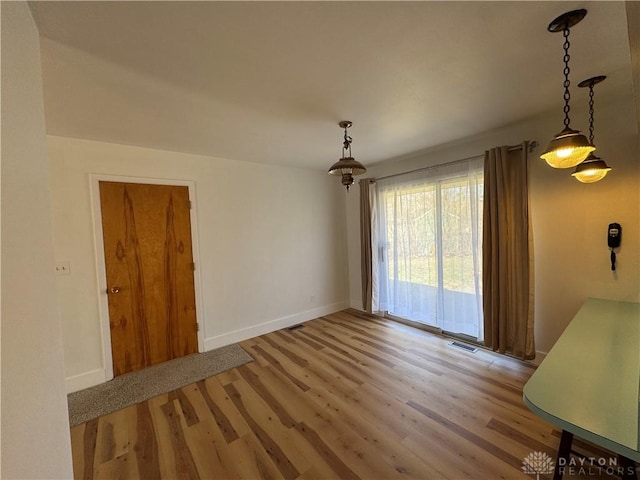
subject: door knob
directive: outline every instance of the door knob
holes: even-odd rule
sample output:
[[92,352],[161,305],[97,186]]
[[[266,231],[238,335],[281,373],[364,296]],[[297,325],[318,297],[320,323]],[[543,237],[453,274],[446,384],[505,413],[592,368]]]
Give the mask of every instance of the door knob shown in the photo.
[[120,287],[115,286],[110,288],[109,288],[107,292],[108,293],[112,294],[116,294],[120,292]]

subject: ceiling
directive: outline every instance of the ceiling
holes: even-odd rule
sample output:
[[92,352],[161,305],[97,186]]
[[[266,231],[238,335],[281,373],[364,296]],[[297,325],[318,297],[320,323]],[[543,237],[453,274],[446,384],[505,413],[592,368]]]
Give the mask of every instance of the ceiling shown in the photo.
[[572,102],[587,102],[586,92],[575,87],[580,80],[603,73],[609,77],[598,89],[598,95],[611,95],[632,90],[629,38],[624,2],[130,2],[45,2],[30,2],[41,37],[46,123],[49,134],[258,162],[325,170],[341,155],[342,132],[337,123],[341,120],[352,120],[353,156],[366,165],[408,154],[505,126],[557,109],[560,130],[562,91],[562,34],[546,32],[547,24],[557,16],[574,8],[587,8],[588,16],[571,30],[571,56]]

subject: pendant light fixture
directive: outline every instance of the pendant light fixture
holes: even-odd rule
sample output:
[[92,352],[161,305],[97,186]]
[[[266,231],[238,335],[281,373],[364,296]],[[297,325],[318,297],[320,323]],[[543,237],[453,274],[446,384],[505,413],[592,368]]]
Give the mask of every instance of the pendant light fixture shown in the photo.
[[[351,148],[352,139],[347,133],[347,129],[352,126],[352,121],[339,121],[339,126],[344,129],[344,139],[342,149],[342,157],[335,163],[331,167],[328,172],[330,175],[342,175],[341,183],[346,187],[347,191],[354,182],[353,176],[362,174],[366,172],[366,168],[352,157]],[[348,157],[346,155],[348,151]]]
[[[577,180],[583,183],[594,183],[604,178],[611,169],[602,159],[590,152],[588,156],[583,162],[578,165],[572,174]],[[595,76],[579,83],[578,86],[582,88],[589,87],[589,139],[592,145],[594,137],[594,93],[593,89],[595,85],[606,79],[606,76]]]
[[564,42],[563,46],[564,52],[563,60],[564,64],[564,97],[564,129],[553,137],[546,150],[541,156],[549,165],[555,168],[571,168],[582,162],[595,147],[591,145],[585,136],[578,131],[571,129],[569,116],[570,106],[569,75],[570,71],[569,64],[570,57],[569,52],[569,36],[570,28],[580,22],[585,16],[587,12],[584,8],[565,13],[552,21],[548,26],[549,32],[563,32]]

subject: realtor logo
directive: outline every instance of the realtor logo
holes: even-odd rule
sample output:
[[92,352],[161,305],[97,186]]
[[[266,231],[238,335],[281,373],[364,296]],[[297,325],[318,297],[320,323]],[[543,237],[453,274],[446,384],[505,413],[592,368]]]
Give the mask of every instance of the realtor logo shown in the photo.
[[532,452],[524,458],[522,469],[524,473],[531,475],[536,475],[536,480],[540,480],[540,474],[545,475],[554,473],[554,468],[555,466],[553,458],[543,452]]

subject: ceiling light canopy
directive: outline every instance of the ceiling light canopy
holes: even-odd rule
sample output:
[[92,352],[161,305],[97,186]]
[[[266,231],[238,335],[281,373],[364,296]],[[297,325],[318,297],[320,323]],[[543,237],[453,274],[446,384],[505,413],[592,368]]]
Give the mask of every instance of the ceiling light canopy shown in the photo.
[[564,128],[550,142],[546,150],[541,156],[549,165],[555,168],[571,168],[582,162],[595,148],[584,135],[570,127],[570,93],[569,88],[570,84],[569,77],[570,70],[569,65],[570,56],[569,51],[570,44],[569,39],[570,28],[580,22],[585,16],[587,12],[584,8],[568,12],[554,19],[547,27],[550,32],[562,32],[565,40],[563,45],[564,53],[563,61],[564,65],[564,97]]
[[[362,174],[366,172],[366,168],[352,157],[351,148],[352,139],[347,133],[347,129],[352,126],[352,121],[339,121],[339,126],[344,129],[344,139],[342,149],[342,157],[330,167],[328,173],[332,175],[341,175],[342,179],[341,181],[348,191],[350,187],[354,182],[353,176]],[[348,157],[346,155],[348,151]]]
[[[595,155],[591,152],[585,160],[577,166],[572,174],[577,180],[583,183],[594,183],[604,178],[611,169],[605,161]],[[593,146],[594,134],[594,86],[606,79],[606,76],[595,76],[579,83],[578,86],[582,88],[589,87],[589,140]]]

